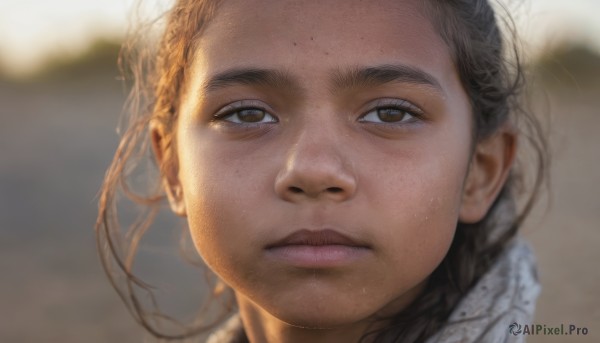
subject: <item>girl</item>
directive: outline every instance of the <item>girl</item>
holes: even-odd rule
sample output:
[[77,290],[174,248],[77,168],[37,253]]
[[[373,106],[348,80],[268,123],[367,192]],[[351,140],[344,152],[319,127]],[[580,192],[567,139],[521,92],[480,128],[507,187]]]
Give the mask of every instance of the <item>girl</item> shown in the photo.
[[[195,247],[208,267],[233,291],[237,306],[229,320],[211,336],[208,342],[487,342],[521,340],[509,332],[509,325],[529,322],[539,290],[533,258],[526,244],[515,238],[519,226],[532,203],[532,196],[519,216],[515,206],[515,154],[521,133],[516,123],[526,124],[539,156],[538,171],[544,171],[544,144],[534,119],[516,105],[523,78],[518,59],[508,60],[497,19],[487,0],[296,1],[292,0],[178,0],[171,12],[159,47],[134,90],[134,96],[149,88],[148,111],[134,111],[103,185],[97,229],[100,252],[109,277],[140,323],[158,338],[191,337],[206,327],[169,337],[148,320],[133,289],[144,284],[130,272],[136,245],[153,215],[134,227],[133,239],[120,243],[115,198],[119,186],[134,200],[156,208],[165,196],[175,214],[186,218]],[[128,192],[129,166],[150,144],[160,171],[160,192],[144,198]],[[117,288],[113,263],[126,275],[126,289]],[[537,192],[541,178],[537,177],[533,192]]]

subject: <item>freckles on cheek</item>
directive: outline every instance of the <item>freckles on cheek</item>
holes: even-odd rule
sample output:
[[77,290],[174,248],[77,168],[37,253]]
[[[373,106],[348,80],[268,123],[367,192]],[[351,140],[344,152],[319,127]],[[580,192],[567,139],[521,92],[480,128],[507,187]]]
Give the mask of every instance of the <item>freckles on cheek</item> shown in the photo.
[[240,249],[247,243],[247,239],[243,233],[244,228],[242,224],[244,219],[244,211],[234,211],[235,205],[225,198],[219,196],[221,193],[217,185],[213,186],[202,187],[204,192],[203,197],[190,200],[186,203],[191,207],[188,213],[188,224],[196,249],[208,266],[223,279],[229,283],[234,278],[240,277],[232,272],[244,263],[244,249]]
[[223,159],[222,152],[210,142],[193,141],[184,137],[180,149],[180,176],[184,190],[188,224],[196,249],[208,266],[226,282],[235,284],[238,278],[252,278],[239,272],[253,269],[244,267],[250,259],[248,246],[252,240],[248,235],[253,232],[247,223],[255,223],[252,219],[253,206],[259,206],[258,202],[247,198],[252,194],[256,194],[252,190],[254,186],[244,178],[243,166],[237,165],[229,159]]
[[222,213],[223,208],[219,205],[222,201],[214,197],[228,190],[222,189],[223,185],[214,169],[216,167],[210,144],[193,126],[180,124],[178,139],[179,176],[182,188],[186,208],[188,225],[197,250],[206,261],[206,255],[211,254],[220,238],[216,228],[221,226],[220,219],[224,217]]
[[418,163],[404,164],[404,168],[398,165],[397,170],[403,170],[402,182],[397,182],[394,188],[385,191],[393,197],[388,203],[393,204],[389,211],[395,214],[387,239],[391,242],[395,242],[396,248],[401,247],[402,253],[396,253],[396,262],[404,264],[408,261],[421,261],[423,270],[433,269],[444,257],[452,241],[458,220],[458,210],[460,206],[460,192],[463,177],[461,166],[442,158],[436,158]]

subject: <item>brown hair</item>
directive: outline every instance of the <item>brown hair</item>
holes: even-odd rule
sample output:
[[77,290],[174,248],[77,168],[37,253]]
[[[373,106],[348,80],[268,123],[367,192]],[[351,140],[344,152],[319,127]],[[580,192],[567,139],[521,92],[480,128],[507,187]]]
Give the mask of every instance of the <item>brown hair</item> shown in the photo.
[[[430,0],[425,2],[424,10],[449,48],[464,88],[470,98],[475,124],[473,132],[474,142],[485,139],[507,121],[515,121],[538,159],[534,169],[533,184],[520,212],[516,210],[516,193],[522,188],[524,177],[514,167],[508,180],[485,218],[476,224],[459,223],[450,250],[440,265],[431,276],[425,291],[405,310],[387,319],[391,323],[383,329],[366,334],[362,339],[380,342],[421,342],[438,331],[460,299],[488,269],[514,236],[533,205],[543,184],[548,162],[545,139],[538,120],[521,106],[524,75],[514,34],[514,26],[506,10],[504,25],[511,39],[503,36],[494,11],[488,0]],[[129,120],[102,187],[96,229],[98,246],[103,265],[111,281],[137,321],[156,337],[171,339],[190,337],[213,327],[225,316],[212,323],[175,335],[162,332],[147,319],[152,315],[143,309],[134,288],[140,287],[153,296],[149,286],[132,274],[132,264],[139,240],[151,223],[165,197],[157,176],[153,193],[142,195],[132,191],[128,179],[134,166],[148,155],[149,125],[153,122],[163,126],[166,132],[171,132],[176,121],[179,99],[198,36],[217,10],[218,0],[178,0],[168,15],[165,31],[156,51],[141,46],[133,39],[124,48],[132,62],[130,71],[134,81],[130,99]],[[117,214],[116,200],[119,190],[134,203],[143,205],[146,210],[130,228],[128,241],[123,242]],[[168,145],[171,155],[164,157],[165,163],[159,169],[176,168],[174,135],[170,135]],[[118,275],[124,276],[125,287],[119,287],[117,280]],[[505,43],[510,43],[510,49],[505,48]]]

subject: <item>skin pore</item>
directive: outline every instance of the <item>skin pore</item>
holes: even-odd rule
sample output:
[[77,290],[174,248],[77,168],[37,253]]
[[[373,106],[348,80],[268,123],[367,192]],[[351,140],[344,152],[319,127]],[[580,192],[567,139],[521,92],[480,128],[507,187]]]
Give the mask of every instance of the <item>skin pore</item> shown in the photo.
[[[163,176],[173,211],[187,217],[195,245],[209,267],[235,291],[246,332],[251,342],[356,342],[378,316],[394,314],[408,305],[417,295],[449,249],[458,220],[475,223],[485,215],[505,180],[514,157],[515,137],[508,127],[472,148],[473,121],[469,101],[456,72],[448,48],[419,8],[420,1],[345,1],[341,7],[339,1],[225,0],[199,39],[183,92],[175,132],[166,132],[161,125],[153,125],[153,144],[159,162],[163,163],[165,135],[175,134],[177,163]],[[273,256],[267,247],[298,230],[316,231],[333,229],[365,247],[354,259],[329,267],[302,267]]]

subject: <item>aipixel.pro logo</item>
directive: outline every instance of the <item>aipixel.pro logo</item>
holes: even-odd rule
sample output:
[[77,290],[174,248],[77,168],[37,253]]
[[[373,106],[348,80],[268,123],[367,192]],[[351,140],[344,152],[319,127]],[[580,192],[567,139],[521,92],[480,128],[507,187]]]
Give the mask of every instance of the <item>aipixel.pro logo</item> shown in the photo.
[[509,326],[509,332],[513,335],[518,335],[522,333],[522,326],[519,324],[515,322]]
[[588,335],[589,331],[587,327],[579,327],[575,325],[571,324],[569,325],[561,324],[558,326],[552,326],[537,324],[528,324],[522,325],[516,322],[509,325],[509,333],[515,336],[520,335],[527,335],[531,336],[540,335],[548,336],[552,335],[559,336],[567,336],[571,335],[580,336],[578,335],[584,336]]

